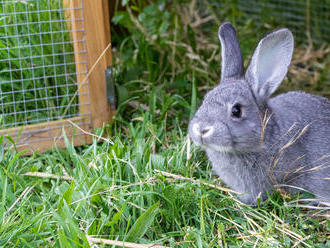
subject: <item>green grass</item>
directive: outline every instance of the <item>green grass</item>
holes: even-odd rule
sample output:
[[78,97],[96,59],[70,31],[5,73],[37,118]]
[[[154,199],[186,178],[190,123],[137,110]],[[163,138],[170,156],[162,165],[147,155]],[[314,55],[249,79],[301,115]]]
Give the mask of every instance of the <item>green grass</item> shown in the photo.
[[[259,247],[291,247],[298,242],[298,247],[326,247],[330,224],[322,215],[327,214],[325,210],[309,210],[298,205],[295,198],[284,199],[280,194],[273,195],[261,208],[253,209],[238,202],[228,192],[209,186],[221,183],[211,176],[210,166],[206,161],[201,152],[189,147],[184,132],[178,123],[165,133],[165,122],[156,121],[157,116],[153,116],[140,112],[141,120],[136,120],[127,125],[126,134],[114,133],[114,138],[109,141],[83,148],[73,148],[68,144],[67,150],[55,150],[49,153],[21,159],[13,149],[1,153],[0,185],[1,189],[0,214],[1,219],[0,236],[0,247],[89,247],[86,238],[88,234],[112,240],[126,240],[139,243],[159,243],[173,247],[216,247],[221,244],[227,247],[233,246],[251,247],[255,244]],[[38,177],[24,176],[24,173],[37,171],[59,176],[67,175],[73,180],[53,179]],[[181,176],[169,177],[161,171]],[[26,195],[19,197],[26,190]],[[150,215],[143,216],[144,212]]]
[[[189,0],[171,4],[164,0],[145,5],[146,1],[131,1],[133,11],[117,12],[113,20],[112,33],[113,48],[117,86],[118,104],[116,118],[103,129],[98,131],[112,134],[106,141],[100,142],[95,138],[92,145],[75,148],[68,142],[65,151],[55,148],[47,153],[24,157],[16,151],[13,143],[8,150],[4,150],[4,139],[0,138],[0,247],[93,247],[88,241],[91,237],[145,244],[159,244],[170,247],[329,247],[330,227],[329,214],[325,208],[311,209],[299,201],[297,196],[288,196],[278,193],[272,194],[263,206],[252,208],[239,202],[212,173],[211,167],[204,154],[187,139],[187,125],[190,117],[201,102],[202,96],[219,80],[220,66],[220,49],[216,34],[218,25],[215,17],[204,23],[195,22],[200,2],[194,7]],[[322,57],[324,50],[318,50],[317,57],[291,66],[291,72],[281,90],[292,88],[326,93],[329,89],[327,72],[328,60]],[[238,34],[242,41],[242,50],[247,60],[263,31],[256,37],[253,24],[237,27]],[[203,18],[213,13],[202,6]],[[296,51],[305,53],[306,48],[302,44]],[[225,14],[225,9],[216,15]],[[106,247],[100,243],[97,247]]]

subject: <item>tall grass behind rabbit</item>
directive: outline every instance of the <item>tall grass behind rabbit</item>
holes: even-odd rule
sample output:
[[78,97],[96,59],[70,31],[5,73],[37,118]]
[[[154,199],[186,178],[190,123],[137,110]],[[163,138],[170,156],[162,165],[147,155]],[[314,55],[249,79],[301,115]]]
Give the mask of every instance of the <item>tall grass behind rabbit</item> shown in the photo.
[[267,196],[266,192],[271,192],[275,186],[281,186],[292,193],[303,190],[313,193],[317,202],[330,202],[330,102],[327,98],[296,91],[290,92],[270,98],[281,83],[286,74],[291,61],[294,44],[292,33],[286,28],[276,30],[266,35],[259,43],[255,51],[245,74],[243,72],[243,62],[239,44],[235,31],[230,23],[225,23],[220,26],[218,33],[222,48],[222,70],[220,83],[214,89],[207,93],[202,104],[189,124],[189,134],[193,141],[205,150],[215,172],[226,184],[239,194],[240,200],[247,204],[256,205],[258,196],[264,200]]

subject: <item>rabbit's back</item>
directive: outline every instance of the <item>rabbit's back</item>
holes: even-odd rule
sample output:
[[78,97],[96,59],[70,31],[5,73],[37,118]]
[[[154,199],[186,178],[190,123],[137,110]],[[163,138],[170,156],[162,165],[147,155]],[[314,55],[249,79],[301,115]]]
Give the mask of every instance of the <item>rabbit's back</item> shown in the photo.
[[281,116],[287,117],[289,121],[294,120],[304,120],[307,122],[317,119],[323,119],[327,118],[330,122],[330,101],[326,98],[321,96],[310,94],[300,91],[290,91],[292,92],[285,93],[269,99],[268,106],[277,114],[281,114]]
[[[278,122],[280,132],[277,137],[282,137],[288,134],[286,138],[282,144],[287,145],[290,139],[295,141],[286,150],[286,158],[282,166],[284,169],[288,164],[292,165],[294,161],[302,168],[293,168],[295,171],[299,169],[299,173],[293,177],[291,181],[292,185],[308,190],[318,196],[320,200],[330,201],[330,109],[330,101],[326,98],[302,92],[289,92],[270,99],[269,106],[277,119],[282,120]],[[291,135],[289,134],[289,130],[291,130]],[[294,137],[299,137],[295,140]]]

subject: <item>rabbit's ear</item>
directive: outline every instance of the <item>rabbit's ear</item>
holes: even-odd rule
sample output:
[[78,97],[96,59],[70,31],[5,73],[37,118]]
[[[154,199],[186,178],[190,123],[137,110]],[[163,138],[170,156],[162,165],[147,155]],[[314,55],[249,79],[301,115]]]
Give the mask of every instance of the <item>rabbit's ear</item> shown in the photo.
[[277,88],[284,78],[288,70],[291,61],[294,45],[294,41],[292,33],[287,29],[280,29],[272,32],[265,36],[259,43],[254,53],[246,73],[246,79],[251,86],[256,96],[262,97],[264,98],[270,96]]
[[221,78],[240,77],[243,75],[243,65],[241,52],[238,40],[236,34],[235,30],[230,23],[226,22],[221,25],[219,29],[218,34],[221,44],[222,67]]

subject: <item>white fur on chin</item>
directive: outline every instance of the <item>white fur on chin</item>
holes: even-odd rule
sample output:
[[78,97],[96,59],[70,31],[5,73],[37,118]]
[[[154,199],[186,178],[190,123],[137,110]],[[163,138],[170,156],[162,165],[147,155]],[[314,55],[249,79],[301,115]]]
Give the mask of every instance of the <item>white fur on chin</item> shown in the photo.
[[213,144],[208,144],[207,146],[203,145],[201,145],[201,147],[207,150],[212,150],[224,153],[234,153],[235,151],[232,146],[220,146]]

